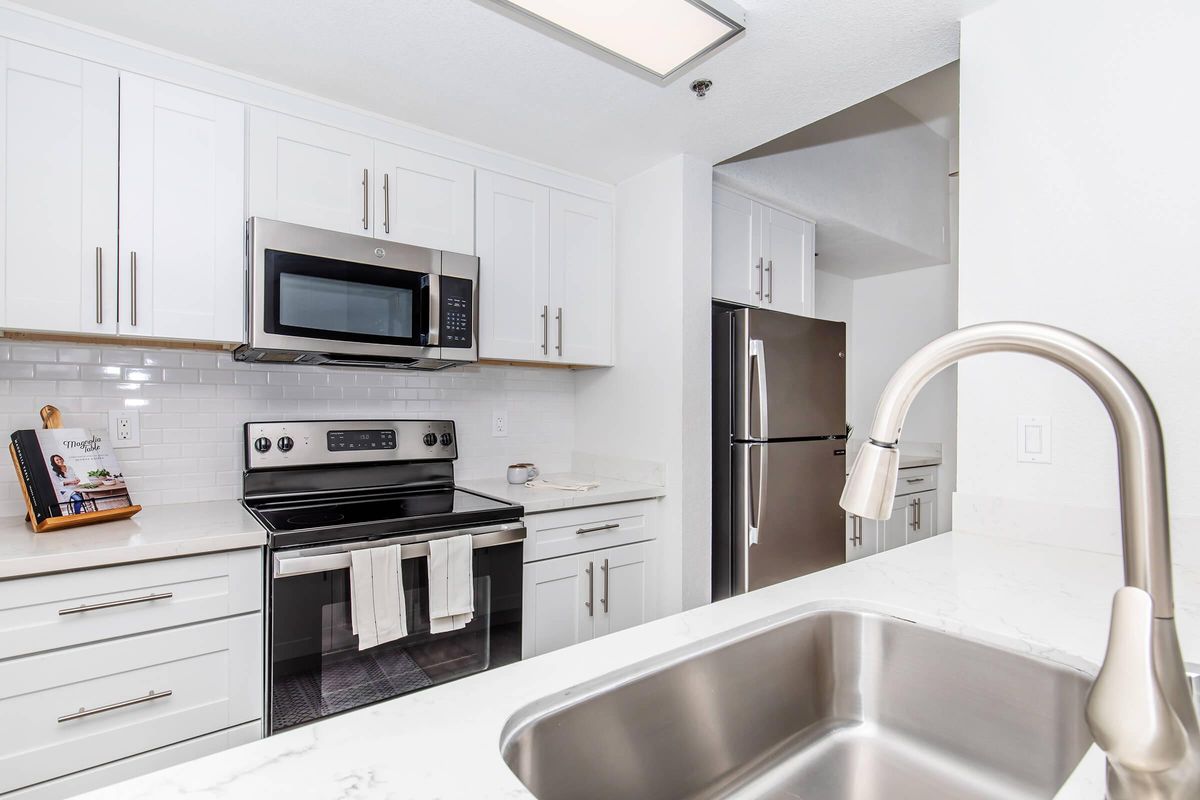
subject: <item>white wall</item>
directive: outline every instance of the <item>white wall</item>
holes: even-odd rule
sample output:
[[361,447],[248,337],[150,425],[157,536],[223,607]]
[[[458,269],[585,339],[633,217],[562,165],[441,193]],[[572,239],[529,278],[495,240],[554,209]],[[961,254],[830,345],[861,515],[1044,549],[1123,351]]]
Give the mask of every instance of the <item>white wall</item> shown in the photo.
[[677,156],[617,186],[616,217],[616,367],[578,373],[576,399],[576,448],[587,453],[666,462],[666,496],[661,502],[660,554],[662,559],[659,609],[664,615],[707,602],[710,588],[711,488],[710,328],[711,268],[711,165],[688,156]]
[[[847,420],[855,429],[854,439],[861,439],[867,434],[882,388],[904,360],[923,345],[957,327],[957,291],[956,268],[952,265],[942,265],[853,280],[818,270],[816,289],[817,316],[848,323]],[[938,443],[942,444],[942,464],[939,471],[939,529],[948,531],[952,522],[951,508],[957,464],[956,459],[956,374],[953,368],[940,374],[924,388],[912,405],[903,430],[901,450],[905,442]]]
[[[431,373],[240,363],[224,352],[11,341],[0,339],[0,431],[41,427],[37,409],[50,402],[61,409],[67,426],[107,429],[109,410],[136,409],[141,417],[141,447],[116,450],[136,502],[145,505],[241,497],[243,422],[270,419],[377,418],[445,418],[455,420],[461,455],[455,469],[458,479],[500,477],[513,461],[535,461],[547,472],[572,469],[575,374],[565,370],[478,366]],[[14,470],[0,467],[0,517],[23,513],[24,507]],[[505,439],[491,436],[492,409],[507,406],[511,433]]]
[[[1200,563],[1200,456],[1199,371],[1200,247],[1200,106],[1194,101],[1196,76],[1200,74],[1200,3],[1151,0],[1135,4],[1122,0],[1002,0],[962,21],[960,319],[962,323],[1021,318],[1058,325],[1092,338],[1124,360],[1141,379],[1156,403],[1164,430],[1176,560]],[[1118,545],[1116,458],[1111,427],[1100,404],[1078,380],[1058,368],[1023,356],[987,356],[962,364],[959,375],[959,491],[956,526],[1116,552]],[[1053,417],[1053,464],[1016,462],[1016,417],[1024,413]]]

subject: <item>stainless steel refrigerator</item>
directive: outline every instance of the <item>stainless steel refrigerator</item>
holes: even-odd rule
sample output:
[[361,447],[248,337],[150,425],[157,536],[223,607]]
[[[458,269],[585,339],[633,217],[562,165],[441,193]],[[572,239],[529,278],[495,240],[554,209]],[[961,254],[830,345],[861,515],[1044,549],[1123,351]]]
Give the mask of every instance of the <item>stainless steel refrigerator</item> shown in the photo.
[[838,500],[845,481],[846,414],[845,401],[845,324],[762,310],[713,308],[714,449],[713,600],[718,600],[845,562],[845,522]]

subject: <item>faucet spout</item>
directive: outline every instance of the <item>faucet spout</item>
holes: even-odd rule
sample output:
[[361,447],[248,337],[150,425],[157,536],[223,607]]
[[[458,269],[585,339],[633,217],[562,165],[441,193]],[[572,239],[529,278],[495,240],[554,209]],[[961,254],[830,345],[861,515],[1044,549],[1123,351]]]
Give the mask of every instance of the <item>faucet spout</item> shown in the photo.
[[[887,519],[891,513],[899,464],[898,443],[905,417],[918,392],[941,370],[973,355],[997,352],[1025,353],[1056,363],[1082,379],[1100,399],[1113,422],[1117,443],[1125,584],[1145,594],[1123,595],[1114,606],[1114,628],[1102,671],[1089,699],[1088,716],[1096,741],[1109,755],[1109,796],[1115,800],[1146,797],[1165,800],[1200,797],[1200,735],[1175,630],[1164,454],[1161,429],[1153,403],[1136,376],[1112,354],[1091,341],[1063,329],[1027,322],[997,322],[966,327],[931,342],[905,361],[884,388],[866,442],[860,450],[842,496],[841,506],[851,513],[873,519]],[[1126,730],[1131,718],[1119,710],[1128,707],[1131,691],[1146,704],[1135,731]],[[1130,669],[1128,665],[1150,666],[1146,669]]]

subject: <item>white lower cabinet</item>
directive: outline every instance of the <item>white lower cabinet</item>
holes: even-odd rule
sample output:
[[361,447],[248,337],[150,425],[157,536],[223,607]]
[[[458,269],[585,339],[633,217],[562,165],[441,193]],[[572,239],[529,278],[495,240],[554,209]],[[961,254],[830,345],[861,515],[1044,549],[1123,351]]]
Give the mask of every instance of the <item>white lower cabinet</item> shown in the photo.
[[846,557],[848,562],[928,538],[937,533],[937,467],[913,467],[900,470],[896,496],[889,519],[876,521],[847,514],[846,525],[847,546]]
[[656,617],[657,601],[655,574],[654,501],[640,501],[531,515],[527,518],[526,563],[524,567],[523,657],[527,658],[648,622]]
[[[0,725],[0,793],[28,788],[36,793],[17,796],[53,797],[93,788],[217,749],[230,737],[221,735],[236,729],[260,731],[263,712],[263,644],[261,551],[255,549],[80,571],[0,582],[0,617],[12,643],[0,665],[0,720],[20,720],[20,725]],[[163,749],[213,736],[218,737],[166,754]]]

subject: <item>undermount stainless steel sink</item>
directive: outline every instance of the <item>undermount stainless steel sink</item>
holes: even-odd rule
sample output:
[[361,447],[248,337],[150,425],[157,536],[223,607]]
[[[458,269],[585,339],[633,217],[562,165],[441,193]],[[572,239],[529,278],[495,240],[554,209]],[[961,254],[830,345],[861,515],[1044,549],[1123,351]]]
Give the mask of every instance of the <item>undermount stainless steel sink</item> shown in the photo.
[[802,798],[806,800],[943,800],[1052,798],[1093,742],[1083,716],[1091,677],[1081,671],[877,614],[837,610],[786,615],[716,637],[573,688],[527,706],[510,719],[501,738],[502,756],[513,771],[539,800],[639,798]]

